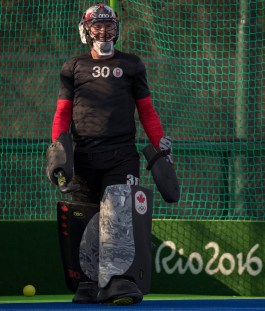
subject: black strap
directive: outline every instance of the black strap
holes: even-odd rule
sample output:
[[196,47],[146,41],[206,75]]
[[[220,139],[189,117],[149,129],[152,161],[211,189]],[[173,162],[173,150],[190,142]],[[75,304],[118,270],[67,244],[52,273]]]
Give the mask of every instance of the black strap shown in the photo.
[[165,149],[167,150],[163,150],[156,153],[154,157],[150,160],[147,167],[146,168],[147,170],[151,170],[152,167],[159,158],[163,156],[168,156],[166,155],[170,154],[170,149]]

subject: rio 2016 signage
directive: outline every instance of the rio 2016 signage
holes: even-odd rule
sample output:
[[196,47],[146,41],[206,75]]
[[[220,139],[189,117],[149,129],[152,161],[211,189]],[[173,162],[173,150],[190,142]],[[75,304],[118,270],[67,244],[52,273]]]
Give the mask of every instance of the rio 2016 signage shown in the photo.
[[[254,244],[245,255],[241,252],[234,254],[227,252],[221,253],[218,243],[212,241],[206,244],[201,252],[193,252],[186,254],[184,249],[182,248],[177,249],[175,243],[171,241],[164,241],[157,248],[155,256],[155,269],[156,273],[161,273],[162,271],[167,274],[177,273],[182,275],[188,272],[195,275],[204,272],[209,275],[214,275],[218,273],[228,276],[235,272],[239,275],[246,273],[252,276],[258,276],[262,271],[263,267],[263,263],[261,258],[255,255],[255,253],[261,245],[257,244]],[[167,249],[167,255],[163,255],[161,251]],[[210,259],[204,259],[209,252],[210,254]],[[184,263],[183,256],[187,258]],[[172,263],[175,257],[176,258],[175,263]]]

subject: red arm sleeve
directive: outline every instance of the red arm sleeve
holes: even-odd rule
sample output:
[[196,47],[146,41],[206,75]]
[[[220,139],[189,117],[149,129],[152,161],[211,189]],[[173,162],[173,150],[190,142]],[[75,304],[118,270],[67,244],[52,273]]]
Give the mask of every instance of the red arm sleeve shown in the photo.
[[53,142],[59,137],[62,132],[68,132],[71,123],[73,102],[70,100],[62,99],[58,99],[57,104],[57,108],[54,117],[52,128],[52,140]]
[[157,150],[160,150],[159,146],[159,142],[162,137],[165,136],[164,133],[160,120],[156,111],[152,105],[151,98],[151,96],[149,96],[144,98],[136,100],[136,104],[140,120],[147,135],[150,141]]

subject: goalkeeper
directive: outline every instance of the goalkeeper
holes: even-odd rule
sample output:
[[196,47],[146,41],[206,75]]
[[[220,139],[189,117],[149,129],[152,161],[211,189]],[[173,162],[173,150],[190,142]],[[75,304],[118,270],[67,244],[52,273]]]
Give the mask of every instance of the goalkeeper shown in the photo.
[[150,288],[152,195],[149,190],[139,186],[139,155],[135,144],[136,128],[134,114],[137,109],[141,123],[152,145],[158,150],[168,149],[167,159],[170,161],[171,140],[164,134],[158,115],[152,105],[150,91],[148,86],[145,66],[140,58],[134,55],[118,51],[114,46],[119,36],[119,22],[117,16],[109,6],[102,4],[96,4],[85,11],[79,25],[80,38],[83,44],[87,44],[90,48],[86,54],[70,58],[63,64],[60,75],[60,84],[58,100],[52,128],[52,141],[56,142],[63,132],[71,132],[74,143],[74,176],[72,182],[80,185],[79,189],[72,193],[73,202],[64,201],[58,202],[58,218],[63,259],[67,284],[75,293],[73,302],[84,303],[132,304],[142,301],[143,295],[148,293]]

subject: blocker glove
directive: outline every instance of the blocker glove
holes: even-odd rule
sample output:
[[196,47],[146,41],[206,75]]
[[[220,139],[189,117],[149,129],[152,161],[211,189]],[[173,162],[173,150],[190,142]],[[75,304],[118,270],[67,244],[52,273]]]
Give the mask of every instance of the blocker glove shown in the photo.
[[180,190],[175,168],[173,164],[172,157],[172,148],[171,138],[167,136],[160,138],[159,151],[151,144],[147,145],[143,150],[143,153],[148,163],[147,170],[150,170],[158,190],[161,194],[164,200],[169,203],[175,203],[179,201],[180,197]]
[[165,159],[171,164],[173,164],[172,155],[172,141],[170,137],[169,136],[165,136],[161,138],[159,143],[159,147],[161,151],[165,151]]

